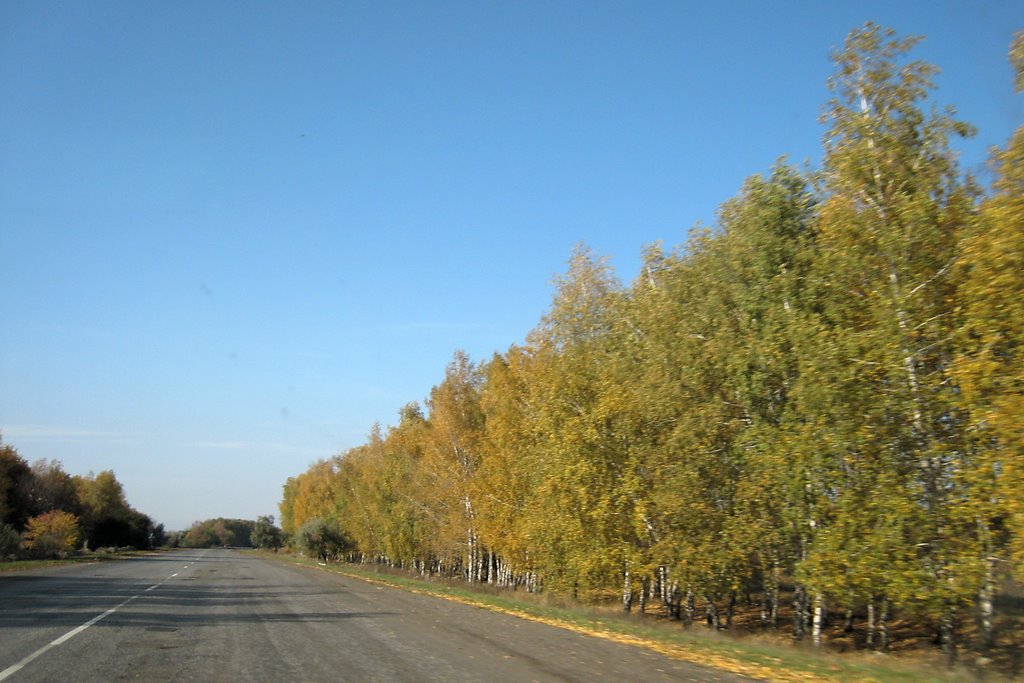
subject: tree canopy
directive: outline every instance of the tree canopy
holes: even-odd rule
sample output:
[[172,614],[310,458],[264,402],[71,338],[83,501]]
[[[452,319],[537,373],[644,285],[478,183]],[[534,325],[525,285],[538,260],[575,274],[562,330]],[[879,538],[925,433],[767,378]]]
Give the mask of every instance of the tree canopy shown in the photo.
[[[41,459],[29,465],[13,446],[0,442],[0,525],[5,525],[8,537],[11,533],[23,535],[25,547],[36,554],[61,554],[73,549],[80,544],[86,548],[119,547],[149,548],[164,543],[163,525],[154,524],[150,517],[132,507],[127,501],[122,486],[113,471],[108,470],[83,476],[67,474],[59,461]],[[0,556],[10,553],[0,549]]]

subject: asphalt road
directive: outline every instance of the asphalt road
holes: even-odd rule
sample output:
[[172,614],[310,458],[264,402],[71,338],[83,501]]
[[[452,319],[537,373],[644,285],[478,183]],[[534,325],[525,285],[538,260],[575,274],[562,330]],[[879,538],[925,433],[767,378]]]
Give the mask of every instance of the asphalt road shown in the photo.
[[391,681],[652,681],[750,681],[742,677],[688,664],[648,651],[445,600],[384,587],[312,569],[266,560],[236,550],[176,551],[127,560],[0,575],[0,681]]

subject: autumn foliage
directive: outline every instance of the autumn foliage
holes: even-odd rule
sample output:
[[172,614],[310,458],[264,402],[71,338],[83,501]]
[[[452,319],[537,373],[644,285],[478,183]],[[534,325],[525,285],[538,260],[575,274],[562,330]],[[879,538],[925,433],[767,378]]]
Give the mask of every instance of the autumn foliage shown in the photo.
[[43,557],[60,556],[73,550],[79,538],[79,530],[78,519],[75,515],[57,510],[53,510],[29,519],[23,536],[25,547],[34,555]]
[[[25,548],[38,555],[62,554],[77,548],[79,544],[88,549],[116,547],[148,548],[164,541],[163,527],[129,505],[122,486],[111,470],[83,476],[69,475],[57,461],[39,460],[30,464],[20,456],[14,447],[0,442],[0,540],[14,534],[23,535]],[[0,541],[0,559],[15,554],[12,544]],[[70,533],[70,519],[75,521],[74,534]]]
[[[484,582],[605,599],[616,595],[627,610],[655,603],[671,617],[729,628],[738,601],[756,601],[761,625],[819,643],[830,624],[845,621],[861,648],[888,649],[895,619],[910,620],[930,631],[951,660],[966,648],[985,652],[998,641],[997,590],[1009,574],[1024,578],[1024,182],[1024,128],[995,156],[991,191],[960,171],[951,142],[974,132],[952,112],[928,104],[936,67],[907,59],[917,41],[870,24],[853,32],[834,57],[821,169],[803,172],[783,162],[747,180],[736,197],[723,204],[715,227],[696,230],[678,250],[648,247],[637,280],[623,287],[605,261],[580,247],[557,283],[551,308],[523,344],[478,364],[458,352],[423,407],[409,403],[391,428],[375,427],[365,443],[287,480],[280,508],[283,531],[292,536],[312,520],[332,520],[351,542],[348,557]],[[1024,38],[1013,47],[1018,66]]]

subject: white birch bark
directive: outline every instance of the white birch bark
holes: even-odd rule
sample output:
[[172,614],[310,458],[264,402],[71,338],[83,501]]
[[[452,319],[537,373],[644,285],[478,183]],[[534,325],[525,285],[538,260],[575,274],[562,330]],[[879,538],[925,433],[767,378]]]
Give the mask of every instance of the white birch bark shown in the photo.
[[821,637],[824,620],[824,610],[825,612],[824,598],[820,592],[816,592],[813,601],[812,641],[815,648],[821,647]]

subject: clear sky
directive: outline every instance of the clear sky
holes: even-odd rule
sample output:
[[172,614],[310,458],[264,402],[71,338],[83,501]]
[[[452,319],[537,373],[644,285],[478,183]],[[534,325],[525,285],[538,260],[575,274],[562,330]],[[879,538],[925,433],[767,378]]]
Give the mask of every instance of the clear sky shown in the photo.
[[425,398],[457,348],[480,361],[522,340],[550,304],[551,282],[581,240],[606,256],[628,282],[647,242],[681,243],[694,222],[714,223],[717,206],[737,192],[745,176],[767,170],[779,156],[817,164],[830,51],[867,19],[927,38],[915,54],[942,67],[936,103],[954,104],[980,135],[961,147],[963,165],[984,175],[986,148],[1003,143],[1024,119],[1024,97],[1014,94],[1006,52],[1014,30],[1024,29],[1024,2],[998,2],[582,2],[47,2],[4,0],[0,13],[0,434],[28,460],[56,458],[73,474],[113,468],[132,505],[174,530],[208,517],[276,514],[283,482],[312,463],[363,442],[374,422],[393,423],[402,404]]

